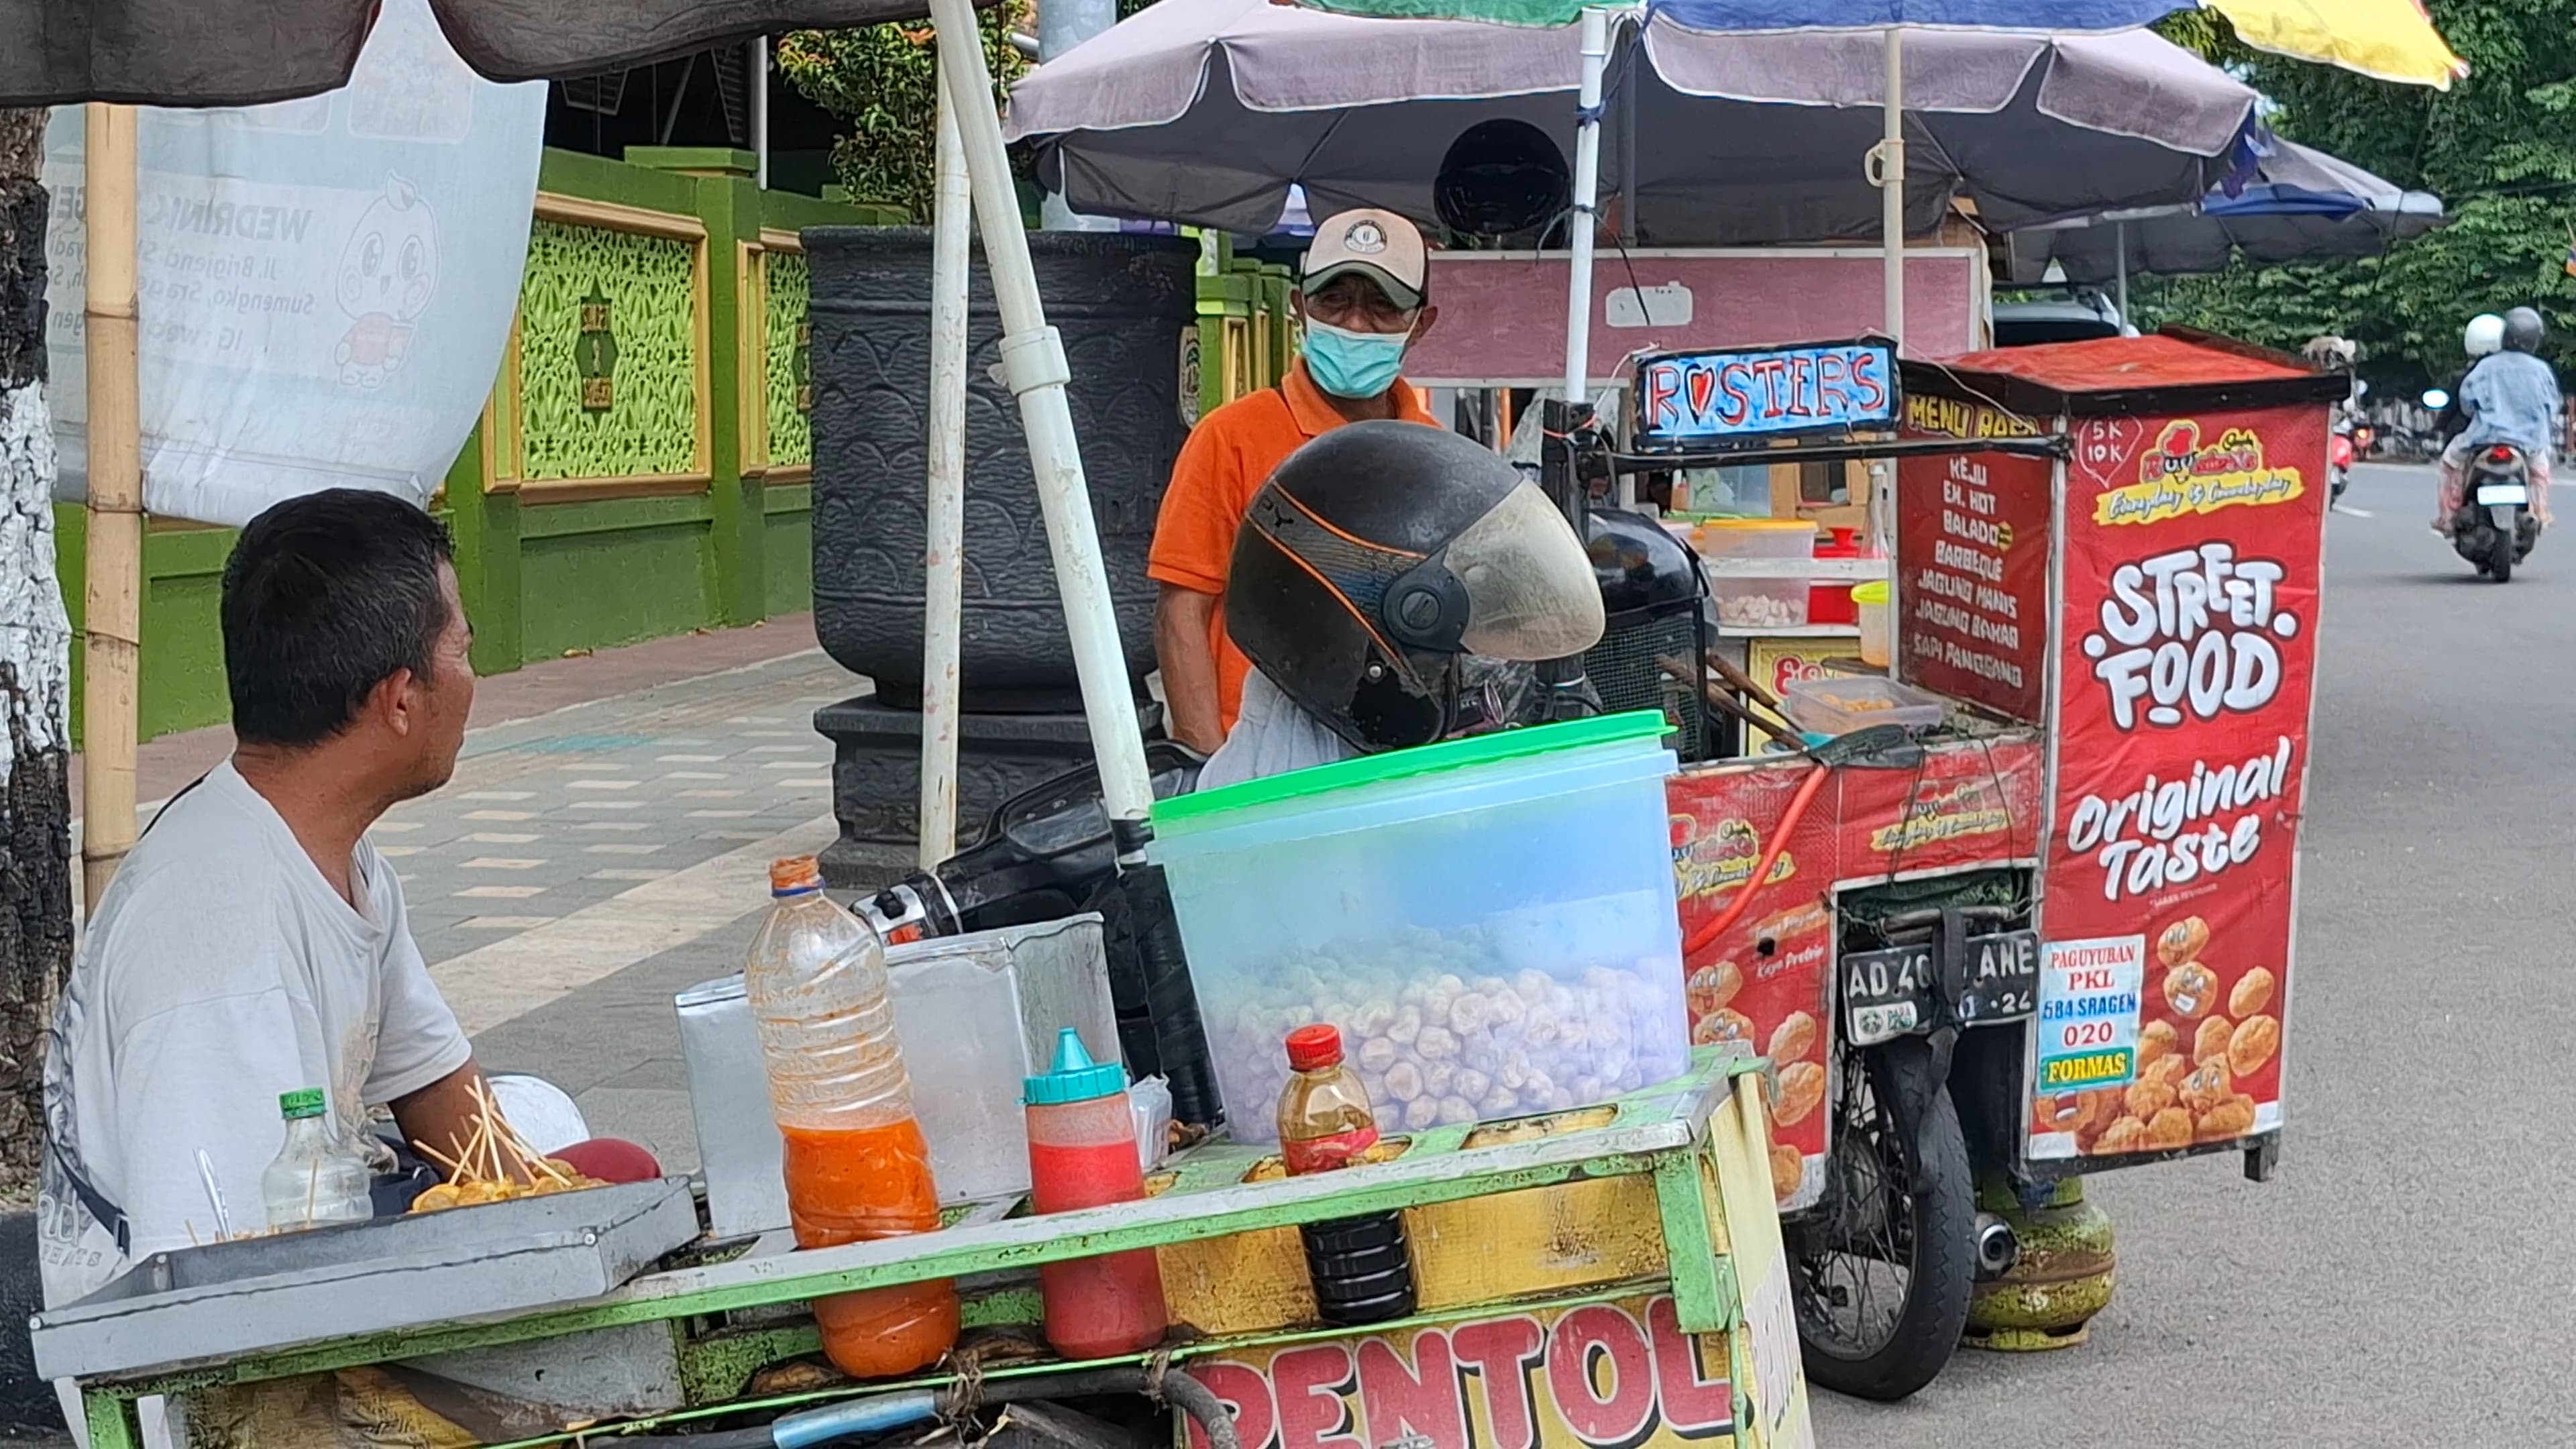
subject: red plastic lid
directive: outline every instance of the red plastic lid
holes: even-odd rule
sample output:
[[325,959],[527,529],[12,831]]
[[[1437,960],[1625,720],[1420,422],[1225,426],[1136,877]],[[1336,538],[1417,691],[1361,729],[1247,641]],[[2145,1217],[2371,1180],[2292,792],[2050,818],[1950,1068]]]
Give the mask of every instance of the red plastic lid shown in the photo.
[[1339,1064],[1343,1059],[1343,1045],[1338,1028],[1328,1024],[1312,1024],[1292,1030],[1285,1038],[1288,1059],[1292,1069],[1301,1072],[1318,1070]]

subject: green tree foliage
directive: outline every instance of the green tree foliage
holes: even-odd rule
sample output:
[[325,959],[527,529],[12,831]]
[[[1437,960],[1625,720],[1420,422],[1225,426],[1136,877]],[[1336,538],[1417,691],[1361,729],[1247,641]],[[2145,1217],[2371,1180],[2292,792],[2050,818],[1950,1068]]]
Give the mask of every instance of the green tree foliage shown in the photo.
[[2342,70],[2254,52],[2238,43],[2211,11],[2179,16],[2166,33],[2243,76],[2279,108],[2266,118],[2276,132],[2343,157],[2399,184],[2439,194],[2456,220],[2451,226],[2378,256],[2346,262],[2274,267],[2238,266],[2215,276],[2167,279],[2138,291],[2144,321],[2185,321],[2287,348],[2326,332],[2361,342],[2364,372],[2382,389],[2448,382],[2461,366],[2460,327],[2474,313],[2534,304],[2552,319],[2552,361],[2576,362],[2576,282],[2564,270],[2576,208],[2576,5],[2566,0],[2429,0],[2430,13],[2473,72],[2446,93],[2380,82]]
[[[887,24],[850,30],[795,32],[778,41],[777,67],[801,95],[842,120],[847,128],[836,140],[831,158],[836,175],[855,199],[903,207],[922,225],[931,221],[936,132],[936,66],[932,28]],[[1023,6],[1006,2],[978,14],[987,62],[996,80],[998,101],[1027,64],[1008,42],[1009,31],[1023,23]]]

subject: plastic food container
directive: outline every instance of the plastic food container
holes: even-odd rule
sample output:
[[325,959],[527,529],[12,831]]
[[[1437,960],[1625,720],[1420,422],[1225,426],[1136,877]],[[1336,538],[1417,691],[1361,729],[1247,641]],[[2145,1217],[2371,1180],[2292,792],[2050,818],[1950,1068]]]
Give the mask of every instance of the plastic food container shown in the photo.
[[1638,712],[1503,733],[1354,760],[1157,803],[1152,858],[1165,866],[1230,1129],[1237,1141],[1270,1144],[1288,1067],[1279,1042],[1296,1027],[1319,1022],[1339,1027],[1387,1133],[1598,1104],[1681,1073],[1689,1044],[1663,781],[1676,768],[1660,713]]
[[1894,724],[1918,731],[1936,728],[1946,719],[1946,706],[1938,697],[1883,678],[1858,676],[1797,681],[1788,686],[1783,697],[1783,711],[1800,729],[1835,736],[1869,726]]
[[[1852,583],[1839,581],[1817,581],[1810,586],[1808,623],[1849,625],[1857,622]],[[1817,542],[1813,556],[1819,559],[1852,560],[1862,557],[1864,551],[1854,528],[1837,527],[1830,530],[1831,538]]]
[[1714,518],[1701,521],[1693,530],[1691,542],[1713,573],[1723,570],[1725,560],[1748,558],[1775,559],[1803,559],[1813,557],[1817,534],[1813,525],[1803,520],[1760,518]]
[[1882,668],[1892,666],[1891,587],[1887,581],[1879,580],[1855,585],[1851,591],[1851,597],[1857,607],[1860,656],[1864,664]]
[[1799,627],[1809,622],[1810,582],[1804,577],[1734,577],[1728,572],[1732,564],[1754,561],[1812,560],[1817,536],[1812,524],[1799,520],[1763,519],[1711,519],[1700,524],[1693,534],[1693,545],[1708,569],[1713,612],[1720,627],[1755,630]]

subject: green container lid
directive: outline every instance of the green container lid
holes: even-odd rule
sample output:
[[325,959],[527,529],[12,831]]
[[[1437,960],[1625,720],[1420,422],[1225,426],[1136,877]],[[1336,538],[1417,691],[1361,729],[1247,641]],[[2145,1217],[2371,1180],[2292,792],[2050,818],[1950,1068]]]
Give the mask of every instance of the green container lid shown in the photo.
[[286,1120],[298,1120],[323,1116],[326,1110],[326,1094],[316,1087],[283,1093],[278,1101],[282,1115]]
[[1199,822],[1223,813],[1353,790],[1390,781],[1572,750],[1632,742],[1660,742],[1673,728],[1661,712],[1648,710],[1507,730],[1464,739],[1366,756],[1158,801],[1152,808],[1151,819],[1156,828]]
[[1116,1063],[1094,1063],[1075,1027],[1061,1028],[1051,1071],[1024,1077],[1024,1100],[1027,1105],[1053,1105],[1081,1102],[1124,1093],[1127,1085],[1125,1069]]

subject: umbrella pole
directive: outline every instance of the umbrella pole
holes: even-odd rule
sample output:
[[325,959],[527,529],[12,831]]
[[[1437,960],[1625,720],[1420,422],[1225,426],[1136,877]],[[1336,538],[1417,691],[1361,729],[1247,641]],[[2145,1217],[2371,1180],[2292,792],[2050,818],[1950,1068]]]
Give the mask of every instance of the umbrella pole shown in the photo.
[[1891,27],[1884,32],[1884,138],[1875,152],[1876,180],[1882,189],[1884,330],[1902,348],[1905,324],[1905,181],[1906,173],[1901,29]]
[[932,325],[928,433],[927,545],[924,559],[926,612],[919,826],[920,868],[932,871],[955,850],[961,681],[965,397],[967,388],[968,279],[972,198],[956,112],[944,76],[938,88],[932,283]]
[[86,565],[83,690],[84,898],[93,919],[113,875],[135,839],[142,509],[136,297],[137,110],[130,106],[92,103],[85,107],[85,182],[87,446]]
[[1069,374],[1060,336],[1047,325],[971,0],[930,0],[938,33],[963,41],[938,46],[940,70],[954,106],[1001,324],[1001,368],[1018,402],[1108,813],[1131,828],[1119,832],[1122,858],[1140,850],[1142,827],[1153,797],[1114,608],[1065,389]]
[[2124,330],[2130,326],[2129,269],[2126,253],[2126,221],[2115,222],[2116,272],[2116,304],[2121,325]]
[[1573,182],[1574,211],[1570,221],[1570,270],[1564,397],[1577,408],[1589,403],[1588,358],[1599,191],[1600,112],[1608,52],[1609,13],[1597,5],[1582,10],[1580,37],[1582,56],[1579,96],[1579,118]]

